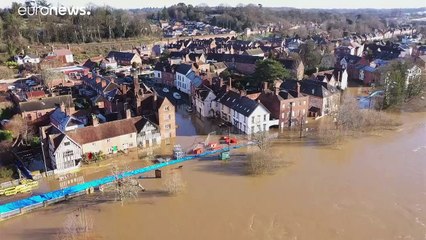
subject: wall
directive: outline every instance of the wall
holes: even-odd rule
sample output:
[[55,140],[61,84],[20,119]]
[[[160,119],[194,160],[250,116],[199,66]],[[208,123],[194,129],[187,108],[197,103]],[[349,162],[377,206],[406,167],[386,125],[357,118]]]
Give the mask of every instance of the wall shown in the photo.
[[134,133],[119,136],[90,143],[87,143],[82,145],[83,151],[83,153],[93,153],[101,151],[105,154],[111,153],[111,150],[113,146],[117,146],[118,150],[125,150],[129,148],[132,148],[137,146],[136,137],[136,132]]

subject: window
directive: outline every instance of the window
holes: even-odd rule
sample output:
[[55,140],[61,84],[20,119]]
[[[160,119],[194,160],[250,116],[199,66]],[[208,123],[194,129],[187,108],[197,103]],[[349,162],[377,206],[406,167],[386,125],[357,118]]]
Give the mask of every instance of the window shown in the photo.
[[285,104],[284,105],[283,103],[282,108],[285,109]]
[[303,105],[306,105],[306,101],[303,101]]
[[165,106],[164,109],[164,111],[169,111],[170,109],[170,107],[169,106]]
[[264,117],[264,121],[267,121],[267,115],[265,113]]
[[73,151],[69,150],[71,151],[68,151],[64,152],[63,156],[65,157],[63,158],[73,156]]
[[252,119],[252,123],[256,122],[255,121],[255,117],[253,115]]
[[171,129],[171,125],[170,124],[166,124],[168,125],[165,125],[165,129]]
[[70,144],[70,142],[64,142],[64,146],[69,146]]

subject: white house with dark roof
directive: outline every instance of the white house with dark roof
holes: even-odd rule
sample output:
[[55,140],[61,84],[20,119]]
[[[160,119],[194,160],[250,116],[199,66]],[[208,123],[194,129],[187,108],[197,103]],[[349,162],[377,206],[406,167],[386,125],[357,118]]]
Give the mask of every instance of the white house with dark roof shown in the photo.
[[271,126],[279,124],[279,119],[270,119],[270,113],[267,108],[257,101],[251,99],[243,95],[238,93],[231,90],[231,91],[224,92],[218,95],[214,102],[215,111],[217,116],[218,116],[223,120],[230,123],[235,127],[241,131],[247,134],[251,134],[264,131],[268,131]]
[[196,90],[194,95],[194,99],[193,104],[194,102],[195,110],[203,117],[214,117],[215,112],[213,108],[212,103],[216,98],[216,96],[213,91],[209,88],[205,86],[202,86],[202,87]]
[[185,64],[181,64],[176,68],[175,81],[175,85],[177,89],[189,95],[192,95],[196,88],[200,87],[202,83],[202,79],[198,76],[195,73],[192,69],[192,65]]

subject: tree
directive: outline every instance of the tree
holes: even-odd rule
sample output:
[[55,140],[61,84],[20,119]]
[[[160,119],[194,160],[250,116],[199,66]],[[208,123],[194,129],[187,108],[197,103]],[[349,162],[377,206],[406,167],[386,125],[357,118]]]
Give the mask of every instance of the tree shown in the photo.
[[311,70],[319,66],[322,56],[321,58],[321,53],[319,49],[313,40],[308,40],[303,44],[301,45],[300,50],[300,55],[303,62],[306,70]]
[[282,66],[282,64],[277,61],[270,59],[265,59],[267,60],[262,60],[257,62],[256,65],[256,69],[252,77],[252,81],[257,85],[258,85],[263,82],[273,83],[275,80],[280,79],[287,79],[291,77],[291,73],[286,69]]
[[384,77],[385,88],[385,92],[384,107],[388,107],[400,104],[405,100],[406,88],[407,71],[408,67],[407,64],[400,61],[394,61],[387,66],[384,70],[382,74]]
[[114,178],[113,186],[113,190],[115,193],[115,199],[118,200],[124,205],[124,202],[130,200],[128,199],[133,199],[137,198],[139,191],[145,191],[145,190],[139,182],[135,178],[131,177],[123,177],[123,175],[127,170],[128,172],[128,168],[126,166],[125,170],[120,169],[117,165],[113,165],[112,170],[112,174]]
[[53,87],[54,83],[54,81],[61,80],[65,80],[65,78],[64,74],[60,72],[54,71],[47,69],[46,69],[41,72],[41,76],[45,85],[50,89]]
[[183,181],[180,171],[170,171],[170,173],[165,177],[164,184],[165,191],[171,195],[176,195],[184,190],[185,186],[185,184]]
[[14,171],[11,169],[7,167],[0,167],[0,180],[4,181],[5,180],[11,179],[13,175]]
[[85,208],[79,208],[67,215],[64,224],[62,231],[58,234],[57,239],[60,240],[77,240],[96,239],[96,237],[93,233],[93,228],[94,222],[92,218],[87,214]]

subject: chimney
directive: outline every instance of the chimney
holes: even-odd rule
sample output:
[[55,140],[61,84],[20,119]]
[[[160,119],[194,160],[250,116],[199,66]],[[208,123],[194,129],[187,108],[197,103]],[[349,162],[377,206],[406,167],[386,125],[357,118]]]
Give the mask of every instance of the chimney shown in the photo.
[[279,87],[275,87],[274,90],[275,95],[279,95],[280,89]]
[[239,93],[241,97],[248,95],[247,94],[245,90],[240,90]]
[[268,89],[269,87],[269,83],[267,82],[263,82],[263,91],[269,90]]
[[126,109],[126,119],[130,119],[132,117],[131,113],[131,110],[130,109]]
[[320,68],[316,67],[316,73],[319,73],[319,69]]
[[60,106],[61,111],[65,113],[66,112],[66,108],[64,102],[62,102]]
[[232,78],[230,77],[228,78],[229,82],[229,89],[232,89]]
[[92,114],[92,122],[94,127],[95,125],[95,127],[99,125],[99,121],[96,115]]
[[299,82],[297,82],[297,92],[299,97],[300,92],[300,88],[301,86]]
[[220,88],[224,85],[224,81],[221,77],[219,80],[219,86]]
[[106,87],[107,83],[106,84],[106,80],[102,79],[101,82],[101,84],[102,88]]
[[70,44],[67,44],[67,49],[70,50],[72,50],[70,48]]
[[340,83],[341,79],[341,70],[338,70],[337,73],[337,81],[339,81]]

